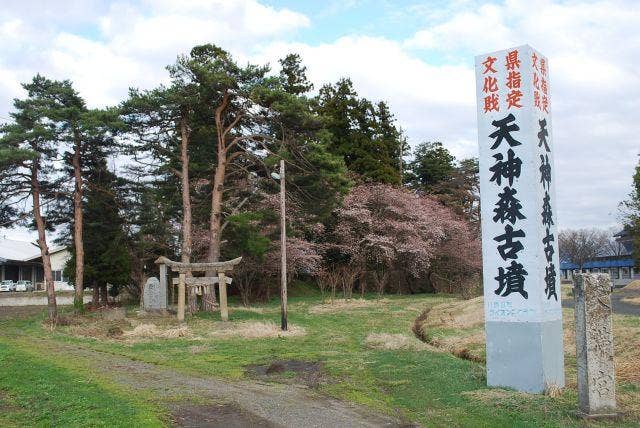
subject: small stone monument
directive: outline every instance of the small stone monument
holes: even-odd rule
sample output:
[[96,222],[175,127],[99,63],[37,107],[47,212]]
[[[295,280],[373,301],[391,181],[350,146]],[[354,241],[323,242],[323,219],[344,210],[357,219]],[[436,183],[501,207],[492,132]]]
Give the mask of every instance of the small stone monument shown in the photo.
[[589,418],[612,417],[617,416],[616,410],[615,387],[614,355],[612,325],[611,290],[612,282],[609,274],[580,274],[575,277],[575,291],[576,345],[579,415]]
[[166,288],[161,287],[158,278],[152,277],[146,281],[143,294],[144,310],[167,310],[167,295]]

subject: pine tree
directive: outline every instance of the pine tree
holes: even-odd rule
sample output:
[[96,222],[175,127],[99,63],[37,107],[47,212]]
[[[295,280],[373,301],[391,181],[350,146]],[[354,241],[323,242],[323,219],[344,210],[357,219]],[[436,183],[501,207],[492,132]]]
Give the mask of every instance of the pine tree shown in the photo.
[[[164,184],[155,177],[142,179],[123,180],[122,188],[123,194],[122,200],[123,206],[122,214],[125,222],[124,227],[127,238],[131,270],[132,294],[141,293],[148,277],[157,275],[157,266],[153,263],[160,255],[175,260],[179,252],[179,236],[176,232],[174,218],[168,211],[171,205],[167,201],[163,192],[159,192],[158,188]],[[179,199],[173,203],[178,203]]]
[[[49,119],[52,87],[51,81],[37,74],[30,83],[21,85],[27,92],[27,98],[20,100],[14,100],[15,111],[11,113],[13,123],[0,126],[0,211],[6,219],[10,215],[15,223],[28,218],[28,212],[32,213],[35,227],[38,233],[38,243],[43,263],[48,303],[48,316],[53,323],[57,317],[57,308],[52,271],[46,233],[52,226],[46,216],[48,206],[57,200],[57,191],[61,186],[57,166],[59,130],[54,122]],[[15,207],[22,206],[29,206],[27,200],[31,199],[30,210],[21,211]]]
[[324,127],[329,134],[327,146],[331,152],[342,156],[348,169],[367,180],[392,184],[401,184],[402,155],[406,149],[406,140],[397,127],[386,103],[382,102],[375,106],[367,99],[358,97],[350,79],[341,79],[334,85],[326,85],[321,88],[317,101],[317,110],[324,120]]
[[635,170],[632,184],[633,188],[628,200],[624,201],[622,204],[624,211],[624,225],[626,232],[631,236],[634,257],[639,264],[640,262],[640,161]]
[[279,60],[281,66],[280,77],[284,91],[290,94],[297,95],[302,95],[307,93],[313,88],[313,84],[307,79],[306,73],[307,67],[302,64],[301,56],[292,53]]
[[455,169],[455,157],[443,146],[441,142],[426,142],[417,146],[414,152],[414,159],[409,163],[408,182],[413,188],[420,188],[424,190],[431,190],[435,186],[443,182],[449,181],[453,176]]
[[[268,171],[276,170],[280,159],[284,158],[286,163],[288,198],[295,202],[309,216],[308,221],[324,221],[340,201],[340,197],[346,193],[351,183],[347,178],[347,171],[342,156],[330,152],[328,145],[330,137],[323,125],[322,119],[314,109],[314,100],[307,97],[304,92],[313,86],[306,79],[305,68],[296,54],[290,54],[280,61],[283,67],[278,80],[265,80],[261,86],[254,91],[254,101],[268,112],[269,119],[264,128],[270,138],[263,143],[270,153],[263,161],[257,164],[256,172],[264,181],[265,190],[269,192],[277,192],[277,186],[261,166],[266,166]],[[298,86],[292,89],[291,82],[297,82]]]
[[[124,220],[119,212],[123,205],[121,199],[118,179],[115,174],[108,169],[106,156],[100,144],[96,143],[83,155],[83,162],[89,172],[85,177],[87,188],[82,208],[84,213],[84,233],[85,253],[84,276],[87,284],[93,288],[94,295],[93,300],[94,307],[98,305],[98,296],[102,305],[108,305],[107,292],[107,285],[112,284],[115,288],[128,284],[130,280],[130,265],[127,239],[124,230]],[[70,268],[75,265],[76,251],[72,245],[72,256],[67,265],[67,275],[75,282],[75,270]]]

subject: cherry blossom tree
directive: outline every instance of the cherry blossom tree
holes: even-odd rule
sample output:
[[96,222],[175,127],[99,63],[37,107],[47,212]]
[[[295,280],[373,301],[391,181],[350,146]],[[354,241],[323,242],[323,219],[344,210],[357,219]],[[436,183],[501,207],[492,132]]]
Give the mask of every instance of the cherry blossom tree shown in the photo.
[[[227,256],[230,258],[242,256],[243,260],[234,272],[234,279],[244,304],[248,305],[252,299],[269,297],[270,285],[277,283],[280,273],[281,248],[279,241],[280,232],[278,218],[279,201],[278,196],[266,193],[260,193],[255,196],[259,199],[253,206],[255,211],[239,213],[228,217],[229,239],[226,245]],[[297,203],[290,199],[287,203],[287,282],[291,283],[297,276],[317,277],[322,266],[322,256],[319,244],[308,238],[319,235],[323,230],[320,224],[311,222]]]
[[328,244],[334,252],[345,255],[350,273],[359,272],[363,281],[365,272],[372,277],[380,293],[384,292],[393,273],[400,273],[399,277],[426,278],[432,282],[439,280],[448,281],[463,286],[461,279],[469,279],[477,275],[480,269],[480,243],[470,229],[469,224],[432,197],[400,188],[382,184],[363,184],[353,188],[336,213],[337,224],[332,232],[332,243]]

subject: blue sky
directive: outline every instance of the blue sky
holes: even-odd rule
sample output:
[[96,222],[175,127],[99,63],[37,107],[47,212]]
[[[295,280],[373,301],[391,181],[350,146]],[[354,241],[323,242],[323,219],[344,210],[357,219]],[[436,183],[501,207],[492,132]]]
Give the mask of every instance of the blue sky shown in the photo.
[[[394,2],[365,0],[359,1],[310,1],[304,2],[292,0],[288,1],[269,1],[264,3],[277,7],[286,7],[303,13],[308,16],[313,17],[311,25],[307,28],[299,30],[298,34],[301,39],[308,43],[321,43],[347,35],[355,35],[364,34],[385,37],[393,39],[401,39],[409,37],[424,23],[422,17],[409,13],[410,8],[420,3],[413,1],[398,1]],[[440,7],[435,2],[431,3],[433,8]],[[447,2],[436,2],[442,4]]]
[[[0,120],[8,118],[12,98],[24,95],[19,85],[38,72],[57,79],[70,79],[91,106],[115,105],[126,96],[128,87],[150,88],[168,79],[164,67],[198,43],[213,42],[225,48],[240,60],[274,64],[289,51],[301,54],[316,87],[349,75],[360,94],[374,100],[387,100],[411,143],[439,140],[458,157],[477,156],[477,139],[473,55],[528,43],[549,57],[558,189],[558,218],[560,227],[612,227],[618,222],[618,204],[630,193],[631,177],[640,152],[638,111],[640,106],[640,2],[632,0],[531,0],[475,1],[346,0],[309,1],[285,0],[144,0],[133,1],[69,0],[48,1],[4,0],[0,18]],[[22,231],[0,231],[10,236],[26,236]]]

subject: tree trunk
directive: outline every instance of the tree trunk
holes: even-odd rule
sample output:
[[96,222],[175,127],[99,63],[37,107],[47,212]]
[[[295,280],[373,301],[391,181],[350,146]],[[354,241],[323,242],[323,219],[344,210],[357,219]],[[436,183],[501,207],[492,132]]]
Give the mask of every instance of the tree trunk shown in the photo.
[[[180,121],[181,141],[181,153],[180,157],[181,163],[181,177],[183,216],[182,223],[182,241],[181,262],[190,264],[192,251],[192,211],[190,197],[189,162],[188,146],[189,144],[189,131],[187,122],[186,111],[182,110]],[[196,291],[195,287],[188,287],[188,311],[192,314],[198,311],[198,305]],[[186,275],[191,277],[191,274]]]
[[199,307],[197,297],[197,287],[187,287],[187,308],[188,312],[192,315],[199,311]]
[[45,223],[41,214],[40,199],[40,184],[37,177],[38,169],[37,161],[34,160],[31,173],[31,180],[33,203],[33,211],[38,233],[38,244],[40,249],[44,271],[44,278],[46,287],[48,306],[48,315],[50,321],[55,321],[57,317],[57,311],[56,298],[49,251],[46,241],[45,228]]
[[[207,262],[217,262],[220,260],[221,248],[220,250],[221,240],[222,201],[224,190],[224,184],[226,172],[228,149],[227,138],[231,130],[237,125],[241,115],[233,119],[230,124],[225,125],[224,121],[223,114],[229,105],[231,96],[228,90],[225,90],[220,105],[216,106],[214,117],[216,127],[217,147],[217,165],[214,173],[212,191],[212,200],[209,233],[210,233],[210,239]],[[203,299],[206,310],[212,310],[216,308],[215,293],[215,288],[205,288],[203,295]],[[216,276],[218,272],[212,271],[207,271],[206,276],[211,277]],[[217,287],[221,287],[220,283]]]
[[107,307],[108,305],[108,301],[107,284],[104,284],[100,286],[100,298],[101,302],[100,302],[103,307]]
[[381,298],[384,294],[385,287],[388,280],[389,273],[386,269],[381,272],[377,272],[379,271],[374,272],[374,277],[376,281],[378,290],[379,297],[380,296]]
[[182,195],[183,212],[182,231],[182,246],[181,261],[185,263],[189,263],[191,258],[192,250],[192,214],[190,196],[189,171],[189,157],[188,153],[189,135],[186,119],[183,112],[180,123],[181,131],[181,160],[182,168],[181,173]]
[[202,298],[202,307],[204,311],[213,312],[217,310],[218,306],[215,293],[215,289],[213,285],[207,286],[202,286],[203,291]]
[[144,264],[142,260],[142,255],[136,251],[138,250],[130,249],[129,253],[129,257],[131,261],[131,273],[130,277],[133,283],[137,284],[137,288],[139,293],[139,300],[140,308],[144,308],[143,300],[144,288],[147,278],[144,271]]
[[83,187],[83,182],[80,161],[81,143],[79,134],[76,129],[74,135],[75,145],[73,159],[73,163],[75,187],[73,196],[74,208],[74,234],[75,256],[75,284],[74,307],[77,311],[83,309],[83,291],[84,261],[83,230],[83,211],[82,207]]
[[[220,258],[220,243],[222,207],[222,198],[224,187],[224,178],[226,166],[226,153],[222,150],[218,150],[218,164],[214,174],[214,181],[212,195],[212,205],[210,221],[210,241],[207,262],[218,262]],[[216,310],[217,306],[215,295],[215,288],[212,286],[206,289],[203,295],[203,302],[204,310],[212,312]],[[218,272],[212,271],[207,271],[206,276],[211,277],[216,276]]]
[[286,196],[285,185],[286,181],[285,176],[285,164],[283,159],[280,160],[280,221],[281,243],[281,324],[281,330],[286,332],[288,328],[287,299],[287,285],[288,281],[287,274],[287,268],[286,233],[286,217],[285,194]]
[[138,281],[138,289],[140,290],[139,297],[139,306],[142,310],[143,309],[145,308],[144,303],[144,289],[146,282],[146,278],[144,274],[140,275],[140,281]]
[[222,150],[218,150],[218,163],[214,174],[214,178],[212,194],[212,205],[210,221],[210,243],[208,255],[208,262],[218,262],[220,257],[220,234],[222,210],[222,197],[224,189],[224,180],[226,165],[226,153]]
[[[212,204],[210,222],[210,241],[208,255],[208,262],[215,262],[219,261],[220,255],[222,200],[224,188],[224,181],[226,172],[227,152],[226,138],[233,125],[225,127],[222,115],[229,104],[230,97],[229,92],[225,90],[221,104],[216,108],[214,117],[217,135],[217,166],[214,173],[212,192]],[[207,272],[207,276],[213,276],[216,272]]]
[[98,308],[99,306],[99,289],[98,284],[94,282],[92,286],[92,305],[94,309]]

